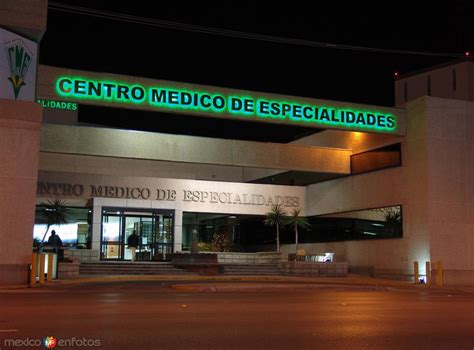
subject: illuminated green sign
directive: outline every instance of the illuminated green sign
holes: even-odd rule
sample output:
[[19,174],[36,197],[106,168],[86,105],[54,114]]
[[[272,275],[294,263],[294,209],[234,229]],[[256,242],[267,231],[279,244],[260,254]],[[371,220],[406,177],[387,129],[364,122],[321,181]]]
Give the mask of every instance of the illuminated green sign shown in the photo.
[[338,128],[359,129],[367,131],[392,132],[397,131],[397,118],[393,115],[374,111],[309,104],[288,100],[268,99],[243,95],[179,89],[162,86],[143,86],[138,84],[132,85],[119,82],[99,80],[94,80],[76,77],[63,76],[57,79],[55,87],[57,94],[64,98],[71,98],[90,101],[99,100],[117,103],[141,104],[162,110],[191,111],[231,115],[237,117],[253,117],[252,120],[259,119],[263,120],[276,119],[288,121],[301,125],[310,124],[317,127],[326,128],[334,127]]
[[76,103],[72,102],[58,101],[41,99],[37,99],[37,103],[38,103],[44,107],[42,108],[56,109],[69,110],[73,111],[77,111],[78,107]]

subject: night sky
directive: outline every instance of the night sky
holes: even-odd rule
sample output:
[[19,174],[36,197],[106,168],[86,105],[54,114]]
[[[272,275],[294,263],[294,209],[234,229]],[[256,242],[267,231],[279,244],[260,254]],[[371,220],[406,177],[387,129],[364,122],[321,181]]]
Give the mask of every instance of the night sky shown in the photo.
[[[48,27],[40,47],[40,63],[49,65],[94,71],[116,73],[242,89],[389,106],[393,106],[393,72],[404,73],[449,61],[452,58],[363,52],[275,43],[197,33],[141,25],[48,10]],[[357,2],[315,2],[316,6],[309,8],[307,2],[292,1],[284,5],[278,2],[257,5],[256,2],[228,1],[206,5],[201,2],[178,2],[134,1],[123,5],[108,1],[71,1],[60,0],[56,2],[132,15],[217,28],[307,40],[381,48],[462,54],[474,48],[474,5],[472,1],[428,2],[378,2],[374,5]],[[254,123],[248,128],[242,125],[215,119],[182,117],[162,115],[159,123],[152,123],[150,113],[142,113],[85,107],[81,109],[81,121],[114,126],[173,133],[228,137],[286,142],[309,131],[304,128],[267,127],[260,130],[269,137],[236,136],[227,129],[236,127],[234,131],[240,134],[253,134],[260,127]]]

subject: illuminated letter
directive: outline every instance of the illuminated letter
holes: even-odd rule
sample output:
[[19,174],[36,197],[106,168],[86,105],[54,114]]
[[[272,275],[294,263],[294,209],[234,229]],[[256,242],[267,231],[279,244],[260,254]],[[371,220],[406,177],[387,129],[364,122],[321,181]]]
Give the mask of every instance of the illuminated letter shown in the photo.
[[133,99],[138,101],[143,100],[145,96],[145,92],[144,89],[140,86],[133,86],[131,90],[131,94]]
[[375,125],[376,123],[376,119],[374,114],[367,114],[367,125]]
[[88,95],[92,96],[93,95],[100,97],[101,96],[102,84],[99,82],[89,81],[88,84]]
[[65,88],[64,86],[66,83],[70,85],[72,84],[72,81],[68,79],[64,78],[60,80],[59,79],[58,86],[59,90],[62,92],[66,93],[70,93],[72,89],[71,87]]
[[223,109],[225,106],[225,101],[223,97],[221,96],[215,96],[213,99],[213,103],[215,108],[218,109]]
[[395,118],[392,116],[388,116],[387,119],[387,124],[388,122],[387,127],[390,128],[394,128],[395,126]]
[[242,109],[242,101],[238,98],[232,98],[231,101],[231,110],[234,111],[238,111]]
[[312,108],[307,106],[305,108],[304,106],[303,112],[303,116],[308,119],[312,119],[314,117],[309,113],[312,112]]
[[152,89],[151,92],[151,102],[154,103],[166,103],[166,90],[162,90]]
[[[202,94],[200,98],[200,103],[203,107],[207,108],[211,107],[211,102],[210,104],[209,100],[211,100],[211,96],[206,94]],[[208,102],[205,102],[205,98],[207,101]]]

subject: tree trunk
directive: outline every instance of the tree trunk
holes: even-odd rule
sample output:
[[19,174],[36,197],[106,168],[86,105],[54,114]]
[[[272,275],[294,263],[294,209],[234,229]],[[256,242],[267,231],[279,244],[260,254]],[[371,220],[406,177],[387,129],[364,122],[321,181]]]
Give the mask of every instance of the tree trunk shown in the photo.
[[199,240],[198,235],[198,231],[195,229],[193,229],[191,235],[191,246],[190,253],[193,254],[197,254],[199,253],[198,240]]
[[298,230],[296,225],[295,227],[295,252],[297,255],[298,251]]
[[279,232],[279,226],[278,222],[276,226],[277,234],[276,240],[277,242],[277,252],[280,252],[280,247]]
[[47,225],[46,231],[41,241],[40,246],[40,248],[43,244],[47,234],[50,228],[50,225]]

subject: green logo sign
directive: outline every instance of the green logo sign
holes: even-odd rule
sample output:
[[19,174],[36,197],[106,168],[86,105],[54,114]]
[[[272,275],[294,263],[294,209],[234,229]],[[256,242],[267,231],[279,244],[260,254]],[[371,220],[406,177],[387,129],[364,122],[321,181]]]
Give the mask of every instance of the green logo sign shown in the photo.
[[39,103],[43,108],[56,109],[58,109],[76,111],[78,110],[78,107],[76,103],[72,102],[58,101],[41,99],[37,99],[37,103]]
[[25,82],[25,77],[28,70],[32,61],[32,53],[28,50],[26,46],[21,39],[16,39],[5,44],[6,51],[10,72],[10,77],[7,79],[11,82],[15,98],[16,100],[20,92],[21,87],[27,84]]
[[381,112],[348,108],[334,107],[327,105],[318,105],[296,101],[273,98],[252,97],[248,91],[245,95],[239,95],[196,90],[189,90],[159,86],[152,86],[132,85],[118,82],[95,80],[73,77],[61,77],[57,79],[55,88],[58,95],[64,98],[71,98],[80,100],[99,101],[126,104],[140,104],[160,110],[168,110],[179,111],[183,113],[194,111],[212,114],[224,114],[239,118],[265,121],[273,119],[298,124],[326,128],[337,127],[335,128],[359,129],[364,131],[395,132],[397,128],[397,120],[395,116]]

